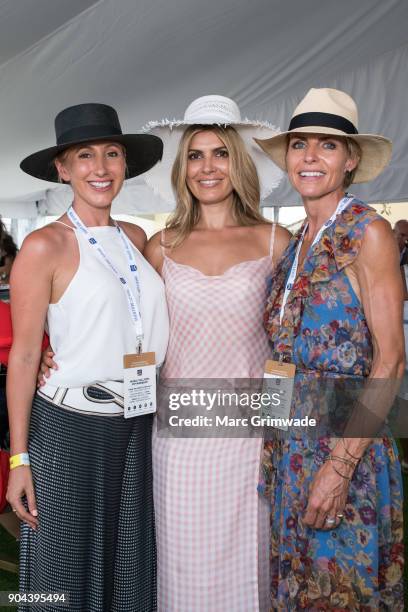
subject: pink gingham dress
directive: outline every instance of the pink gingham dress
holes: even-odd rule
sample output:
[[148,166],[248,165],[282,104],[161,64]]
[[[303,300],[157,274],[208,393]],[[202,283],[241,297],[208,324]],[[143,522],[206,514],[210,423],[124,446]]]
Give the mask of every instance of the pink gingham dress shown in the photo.
[[[158,612],[255,612],[269,610],[268,565],[268,511],[257,492],[262,439],[215,438],[211,439],[163,438],[155,431],[153,438],[154,493],[158,565]],[[267,281],[272,271],[271,255],[255,260],[245,261],[231,267],[220,276],[206,276],[197,269],[176,262],[164,255],[162,274],[165,284],[170,316],[170,338],[166,360],[161,376],[167,378],[235,378],[262,377],[265,362],[271,353],[263,326],[263,314],[267,292]],[[271,243],[272,253],[274,229],[273,224]]]

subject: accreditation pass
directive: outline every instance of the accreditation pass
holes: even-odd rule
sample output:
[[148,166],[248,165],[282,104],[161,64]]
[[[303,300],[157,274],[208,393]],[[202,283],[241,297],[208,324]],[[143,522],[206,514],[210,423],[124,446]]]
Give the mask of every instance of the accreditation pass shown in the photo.
[[276,419],[276,427],[285,431],[289,430],[287,423],[290,415],[293,392],[296,367],[294,363],[287,363],[271,360],[267,360],[265,365],[264,376],[264,385],[263,390],[271,396],[274,394],[279,394],[279,403],[271,402],[268,406],[264,406],[262,410],[262,416],[267,416]]
[[156,375],[155,352],[147,352],[145,353],[124,355],[124,414],[125,418],[130,418],[156,412]]

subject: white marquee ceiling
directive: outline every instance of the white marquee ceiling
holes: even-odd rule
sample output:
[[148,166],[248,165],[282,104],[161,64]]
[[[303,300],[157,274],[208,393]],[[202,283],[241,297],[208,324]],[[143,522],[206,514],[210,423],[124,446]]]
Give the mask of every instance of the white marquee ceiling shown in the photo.
[[[48,196],[44,190],[53,186],[24,175],[17,167],[23,156],[54,143],[53,119],[59,110],[69,105],[89,101],[105,102],[118,109],[124,131],[137,131],[149,120],[166,117],[181,117],[188,103],[200,94],[217,93],[233,97],[240,105],[243,116],[266,119],[285,130],[294,107],[310,86],[331,86],[347,90],[356,100],[360,110],[360,132],[381,132],[394,140],[394,153],[391,166],[373,183],[362,189],[352,189],[370,201],[408,199],[408,123],[406,119],[408,91],[408,2],[404,0],[309,0],[306,4],[295,0],[193,0],[102,0],[98,2],[50,0],[0,0],[0,174],[1,178],[0,209],[6,216],[25,216],[61,208],[69,199],[69,193],[60,189]],[[127,212],[163,210],[164,205],[137,178],[124,192],[117,206]],[[285,180],[267,203],[275,205],[297,203],[297,199]]]

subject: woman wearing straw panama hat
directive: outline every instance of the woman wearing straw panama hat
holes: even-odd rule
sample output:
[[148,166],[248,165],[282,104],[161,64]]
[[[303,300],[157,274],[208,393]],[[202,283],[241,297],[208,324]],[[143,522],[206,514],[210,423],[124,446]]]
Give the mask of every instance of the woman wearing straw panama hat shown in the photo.
[[[11,299],[14,339],[9,362],[7,389],[10,420],[11,468],[7,499],[22,522],[20,568],[20,588],[22,592],[63,593],[70,601],[59,598],[57,603],[74,612],[153,612],[156,608],[156,577],[151,460],[151,413],[124,419],[124,410],[129,410],[124,397],[124,356],[141,351],[155,352],[157,363],[164,361],[168,335],[168,317],[162,280],[141,255],[146,239],[143,230],[132,224],[114,222],[110,215],[112,201],[121,190],[127,169],[128,178],[145,172],[161,158],[162,143],[156,136],[139,134],[123,134],[116,111],[108,105],[91,103],[65,108],[55,119],[57,145],[28,156],[21,164],[22,170],[40,179],[70,183],[74,199],[68,211],[57,221],[27,236],[12,268]],[[58,366],[33,398],[45,322]],[[21,604],[19,611],[31,610],[31,604]]]
[[[270,349],[262,323],[267,281],[288,242],[288,231],[265,221],[259,210],[260,192],[264,198],[279,183],[280,173],[254,145],[252,138],[277,134],[270,124],[241,119],[237,104],[222,96],[203,96],[190,104],[182,121],[160,121],[146,127],[164,140],[164,156],[160,167],[146,175],[147,182],[163,196],[177,204],[164,233],[155,235],[148,244],[145,254],[164,279],[170,314],[170,341],[165,364],[161,373],[161,379],[183,379],[188,391],[188,379],[260,378]],[[261,447],[261,439],[195,438],[166,438],[154,430],[153,440],[154,491],[158,556],[158,608],[166,612],[264,610],[269,608],[268,564],[268,509],[259,503],[257,488]],[[258,557],[262,559],[262,573],[258,577]]]
[[[264,445],[265,492],[272,502],[271,543],[272,598],[271,609],[331,609],[346,610],[403,609],[402,571],[404,562],[402,535],[402,494],[400,470],[395,444],[391,438],[377,435],[379,422],[383,423],[404,369],[404,356],[401,307],[402,299],[398,254],[391,228],[373,209],[344,192],[351,183],[372,180],[384,169],[391,157],[391,142],[382,136],[357,133],[357,105],[347,93],[333,89],[311,89],[295,110],[287,132],[257,142],[281,169],[286,170],[292,184],[302,197],[306,212],[306,221],[291,241],[277,268],[265,315],[265,321],[276,359],[296,366],[291,416],[330,414],[331,430],[321,424],[317,435],[297,430]],[[360,385],[358,398],[347,415],[347,397],[328,394],[326,382],[342,381],[347,392],[352,383]]]

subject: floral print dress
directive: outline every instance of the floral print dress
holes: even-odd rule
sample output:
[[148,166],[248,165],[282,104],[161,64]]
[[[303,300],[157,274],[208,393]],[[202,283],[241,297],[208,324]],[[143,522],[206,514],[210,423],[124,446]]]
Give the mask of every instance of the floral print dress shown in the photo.
[[[338,527],[329,531],[315,530],[305,526],[300,520],[307,506],[308,491],[315,473],[327,458],[337,441],[332,432],[333,419],[342,419],[342,401],[331,409],[331,429],[314,436],[293,430],[287,435],[265,443],[263,459],[264,480],[259,488],[271,500],[271,610],[348,611],[403,610],[403,593],[402,486],[400,468],[394,442],[387,437],[377,438],[368,448],[357,466],[351,482],[343,519]],[[362,307],[344,270],[358,255],[365,229],[369,223],[380,218],[374,210],[354,198],[307,254],[289,296],[281,324],[279,319],[284,289],[303,229],[292,239],[278,267],[265,314],[265,322],[276,358],[283,355],[285,361],[293,361],[297,366],[291,415],[298,417],[318,413],[330,390],[330,383],[362,381],[369,375],[372,362],[372,342]]]

